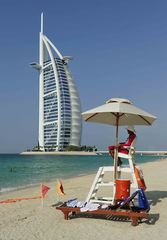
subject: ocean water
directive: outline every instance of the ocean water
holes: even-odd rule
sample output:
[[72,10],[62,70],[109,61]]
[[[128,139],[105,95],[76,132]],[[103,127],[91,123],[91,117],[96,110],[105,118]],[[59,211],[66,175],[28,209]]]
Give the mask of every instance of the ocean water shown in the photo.
[[[17,154],[0,154],[0,194],[14,190],[34,185],[41,183],[45,183],[49,181],[55,181],[59,178],[63,179],[88,174],[97,171],[99,167],[104,166],[112,166],[113,162],[112,157],[106,154],[95,156],[25,156]],[[157,160],[163,157],[158,156],[144,156],[136,155],[135,160],[138,164]]]

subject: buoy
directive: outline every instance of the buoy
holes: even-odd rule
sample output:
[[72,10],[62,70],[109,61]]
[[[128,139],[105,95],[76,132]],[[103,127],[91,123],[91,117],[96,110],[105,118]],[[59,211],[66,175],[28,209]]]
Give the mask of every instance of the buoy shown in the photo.
[[143,173],[141,169],[137,166],[135,166],[134,171],[135,175],[138,185],[138,187],[144,190],[146,190],[146,185],[144,179]]

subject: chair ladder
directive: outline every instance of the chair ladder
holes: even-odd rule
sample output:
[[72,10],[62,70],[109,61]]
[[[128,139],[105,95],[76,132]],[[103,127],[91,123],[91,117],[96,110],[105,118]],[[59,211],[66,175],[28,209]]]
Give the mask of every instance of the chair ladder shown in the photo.
[[[114,167],[110,166],[102,166],[104,167],[100,167],[95,177],[92,185],[88,194],[87,199],[86,197],[86,202],[106,203],[113,204],[114,200],[115,193],[116,189],[114,181],[112,179],[113,174],[114,170]],[[133,161],[132,156],[128,155],[127,159],[128,157],[129,167],[117,167],[117,172],[119,177],[116,179],[120,179],[121,177],[121,173],[125,172],[126,173],[130,173],[132,181],[131,186],[131,188],[138,189],[137,179],[136,179],[134,171],[134,165]],[[105,197],[99,198],[97,197],[97,193],[99,189],[99,187],[111,187],[113,193],[111,197]],[[103,182],[103,177],[104,179],[105,172],[111,172],[111,181],[107,182]],[[124,157],[125,159],[125,156]]]

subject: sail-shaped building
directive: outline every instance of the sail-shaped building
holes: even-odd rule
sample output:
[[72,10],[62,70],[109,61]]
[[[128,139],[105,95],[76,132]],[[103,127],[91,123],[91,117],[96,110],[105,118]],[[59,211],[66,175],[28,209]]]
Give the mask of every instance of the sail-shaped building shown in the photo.
[[77,91],[76,86],[68,66],[68,62],[72,58],[68,56],[62,56],[61,54],[51,41],[44,35],[43,28],[43,12],[41,15],[41,22],[40,41],[39,64],[33,63],[30,65],[35,68],[39,71],[39,144],[38,142],[41,151],[58,151],[63,150],[69,145],[80,146],[82,127],[81,112],[81,108],[79,96]]

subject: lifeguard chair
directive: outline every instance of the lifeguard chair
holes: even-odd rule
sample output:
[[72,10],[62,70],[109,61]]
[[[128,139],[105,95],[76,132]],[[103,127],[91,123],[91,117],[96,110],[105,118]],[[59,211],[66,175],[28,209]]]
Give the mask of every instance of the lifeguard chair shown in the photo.
[[[94,202],[109,203],[113,204],[115,199],[116,187],[116,183],[115,185],[114,179],[112,179],[114,168],[113,166],[102,166],[104,167],[100,167],[96,175],[94,180],[87,197],[85,202]],[[136,138],[135,138],[131,144],[131,146],[125,147],[128,151],[128,153],[127,154],[118,152],[118,157],[123,158],[128,160],[127,166],[124,167],[116,166],[117,170],[117,174],[116,179],[121,179],[124,172],[125,173],[129,175],[130,175],[131,185],[131,189],[134,189],[135,192],[137,188],[138,190],[138,182],[135,173],[135,165],[134,158]],[[97,196],[98,192],[101,187],[108,187],[112,188],[111,194],[112,196],[103,197],[99,197]],[[112,180],[109,180],[105,181],[105,176],[108,172],[109,173],[111,178],[110,179]]]

